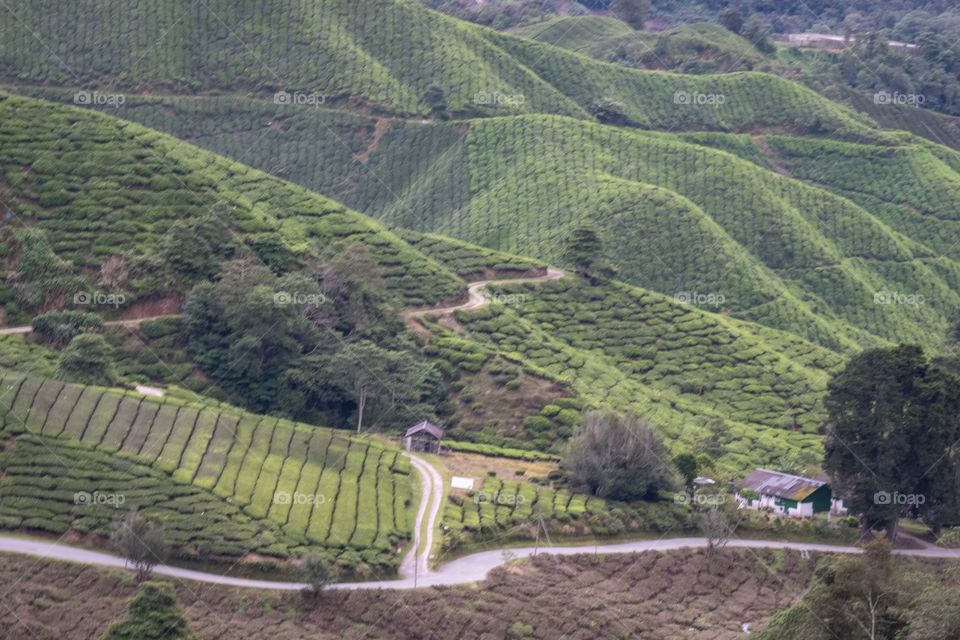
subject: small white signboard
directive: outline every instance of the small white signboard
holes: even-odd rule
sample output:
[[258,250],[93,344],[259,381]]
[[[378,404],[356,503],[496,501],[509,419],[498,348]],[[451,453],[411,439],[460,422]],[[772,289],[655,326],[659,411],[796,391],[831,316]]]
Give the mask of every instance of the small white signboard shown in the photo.
[[451,482],[451,486],[455,489],[459,489],[472,490],[474,486],[474,481],[472,478],[453,476]]

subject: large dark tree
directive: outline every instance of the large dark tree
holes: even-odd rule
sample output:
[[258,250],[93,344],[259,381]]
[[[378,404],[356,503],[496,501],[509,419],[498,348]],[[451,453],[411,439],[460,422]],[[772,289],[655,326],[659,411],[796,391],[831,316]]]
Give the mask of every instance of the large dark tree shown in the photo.
[[949,517],[949,506],[956,491],[948,479],[955,475],[951,452],[957,439],[960,408],[960,386],[956,377],[937,366],[929,364],[920,347],[905,345],[893,348],[868,350],[853,357],[844,370],[831,381],[827,401],[829,420],[826,426],[825,468],[831,476],[834,488],[853,512],[861,514],[865,529],[884,528],[891,539],[895,536],[898,519],[905,515],[928,515],[939,520]]

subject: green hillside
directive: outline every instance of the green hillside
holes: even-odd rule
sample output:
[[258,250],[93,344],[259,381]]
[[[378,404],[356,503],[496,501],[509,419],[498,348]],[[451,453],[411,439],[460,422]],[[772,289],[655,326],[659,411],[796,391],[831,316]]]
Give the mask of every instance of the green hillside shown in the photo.
[[[74,91],[87,91],[80,101],[107,103],[112,94],[230,92],[268,97],[285,90],[291,99],[418,115],[545,113],[620,121],[644,128],[740,130],[773,127],[795,131],[852,136],[874,136],[871,122],[790,81],[764,74],[684,76],[643,71],[600,61],[550,45],[490,30],[434,12],[413,1],[342,0],[300,1],[275,6],[263,2],[217,0],[207,3],[167,0],[162,3],[108,1],[59,4],[49,0],[38,2],[19,0],[7,9],[19,19],[0,24],[0,82],[19,85],[65,86]],[[722,96],[720,105],[695,103],[700,95]],[[36,47],[37,39],[49,43],[47,50]]]
[[[740,322],[680,304],[667,297],[619,285],[590,287],[569,278],[536,286],[516,285],[501,288],[502,294],[521,296],[522,303],[495,306],[457,316],[468,333],[459,334],[439,324],[431,327],[439,335],[463,344],[466,337],[484,348],[476,353],[481,363],[497,354],[556,382],[590,405],[628,408],[652,419],[662,430],[674,451],[695,451],[714,456],[723,468],[742,469],[819,449],[817,430],[823,415],[822,398],[828,376],[842,361],[836,354],[791,335]],[[725,426],[714,451],[705,444],[720,422]],[[535,436],[550,425],[534,419],[523,426]],[[443,350],[444,341],[434,341]]]
[[451,272],[430,261],[392,233],[368,219],[314,193],[142,127],[88,111],[0,94],[0,182],[6,191],[5,204],[10,215],[2,232],[26,225],[44,232],[45,237],[14,232],[0,256],[12,272],[28,247],[42,253],[45,245],[62,261],[62,275],[12,287],[3,297],[10,317],[61,303],[77,291],[89,291],[98,286],[98,272],[112,256],[127,261],[131,273],[125,288],[127,306],[141,299],[167,295],[179,298],[184,294],[183,278],[166,263],[143,261],[146,254],[164,255],[177,222],[206,225],[218,259],[247,254],[279,271],[295,271],[336,247],[362,241],[376,258],[388,287],[410,304],[427,304],[461,293],[463,282]]
[[511,30],[511,34],[535,40],[558,47],[581,52],[588,52],[598,43],[637,34],[635,30],[623,21],[611,16],[588,15],[572,17],[560,17]]
[[635,31],[627,24],[613,17],[593,15],[555,18],[544,22],[511,30],[511,34],[531,39],[587,55],[598,60],[642,68],[668,70],[690,73],[725,72],[758,68],[771,62],[746,39],[714,23],[683,24],[657,33]]
[[[733,435],[711,454],[730,469],[764,463],[817,445],[816,428],[826,376],[840,362],[836,354],[789,334],[717,315],[725,306],[699,306],[680,299],[622,286],[594,288],[566,279],[549,285],[530,285],[518,307],[512,299],[461,319],[470,333],[459,333],[442,324],[433,325],[422,354],[410,354],[435,364],[448,394],[436,408],[462,440],[558,451],[586,406],[628,407],[650,415],[677,449],[696,448],[711,418],[730,419]],[[312,193],[135,125],[87,111],[19,97],[6,97],[0,104],[7,115],[0,126],[12,161],[3,169],[10,188],[7,198],[17,215],[10,231],[16,250],[8,254],[8,307],[26,308],[30,300],[18,280],[26,256],[57,267],[39,280],[43,303],[78,279],[96,280],[104,262],[122,246],[146,253],[163,241],[172,217],[204,217],[207,210],[183,205],[198,197],[219,211],[221,198],[233,205],[223,213],[242,250],[249,240],[266,249],[262,258],[282,270],[288,262],[293,270],[325,255],[345,237],[365,243],[386,268],[408,276],[389,279],[393,289],[409,307],[438,301],[462,291],[463,279],[541,271],[546,264],[431,234],[403,231],[399,235]],[[118,368],[127,383],[157,381],[167,386],[204,378],[183,337],[183,322],[143,325],[133,338],[126,329],[118,333]],[[0,352],[7,366],[51,371],[53,356],[15,337]],[[130,281],[131,295],[148,303],[155,295],[183,296],[183,285],[157,278]],[[544,256],[557,257],[561,241],[539,231],[552,225],[562,235],[567,220],[534,224],[532,216],[516,228],[545,247]],[[699,158],[715,155],[730,163],[732,156],[659,136],[628,134],[637,144],[674,146]],[[728,282],[753,270],[774,285],[779,281],[747,255]],[[198,186],[169,193],[131,187],[145,182],[159,187],[168,179]],[[601,136],[626,133],[594,125],[587,130],[613,151],[617,142]],[[831,323],[808,314],[823,327],[824,343],[844,334]],[[485,233],[503,233],[506,223],[480,218],[476,222]],[[615,308],[623,309],[602,332],[587,321],[592,317],[604,318]],[[507,121],[522,125],[582,123],[533,117]],[[502,403],[518,410],[476,419]],[[482,134],[501,121],[492,118],[472,124]],[[504,318],[510,327],[486,330],[490,318]],[[45,230],[49,245],[34,247],[36,229]],[[536,251],[503,234],[509,248]],[[167,164],[155,165],[152,149],[159,149]],[[568,197],[570,185],[557,184],[555,194]],[[251,232],[251,219],[259,222],[265,236]],[[723,235],[701,214],[704,228]],[[762,171],[744,160],[742,171]],[[564,179],[564,167],[546,167]],[[731,239],[730,254],[744,253]],[[588,140],[569,139],[570,149]],[[397,149],[382,136],[383,149]],[[534,196],[518,205],[537,204]]]
[[11,445],[0,457],[0,527],[25,527],[61,533],[69,529],[103,534],[114,516],[112,505],[75,503],[74,493],[124,494],[127,506],[137,505],[156,513],[170,530],[171,540],[183,555],[208,553],[238,557],[251,551],[281,557],[318,547],[347,561],[359,551],[369,565],[396,566],[395,546],[410,534],[406,511],[410,502],[409,463],[393,448],[331,430],[244,412],[226,405],[146,397],[129,392],[70,384],[6,371],[0,384],[0,432]]
[[[808,147],[815,168],[831,144],[818,138],[762,137],[701,132],[672,135],[637,132],[553,116],[520,116],[453,122],[421,122],[360,116],[329,109],[304,108],[284,109],[263,101],[227,98],[135,98],[115,112],[332,196],[391,225],[450,236],[506,252],[557,262],[569,230],[586,222],[601,228],[624,281],[671,295],[689,293],[723,295],[721,309],[842,351],[888,341],[912,341],[937,348],[960,302],[950,288],[956,250],[938,217],[890,212],[891,203],[842,191],[828,192],[817,175],[790,170],[778,147]],[[899,191],[900,206],[914,199],[937,197],[940,203],[958,202],[947,186],[958,180],[951,150],[887,133],[888,144],[848,144],[857,175],[885,170],[901,181],[915,172],[906,165],[922,157],[941,175],[928,193],[919,187]],[[875,294],[889,291],[922,295],[931,305],[873,305]],[[870,155],[889,159],[880,164],[859,162]],[[47,91],[43,95],[64,98],[65,94]]]

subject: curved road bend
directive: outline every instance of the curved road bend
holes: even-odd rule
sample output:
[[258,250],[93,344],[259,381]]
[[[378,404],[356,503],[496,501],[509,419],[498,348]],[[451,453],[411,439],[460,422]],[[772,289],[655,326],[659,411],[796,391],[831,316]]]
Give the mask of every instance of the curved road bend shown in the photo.
[[[34,539],[0,536],[0,552],[19,554],[107,567],[124,568],[126,563],[123,559],[112,555]],[[439,569],[419,576],[418,587],[467,584],[482,580],[492,569],[505,563],[503,550],[491,550],[462,557],[447,564]],[[539,554],[566,555],[597,553],[608,554],[674,550],[707,547],[706,538],[676,538],[657,540],[647,540],[595,546],[595,550],[588,546],[541,547]],[[237,587],[278,590],[303,590],[307,584],[292,582],[280,582],[232,577],[163,565],[155,567],[155,573],[176,578]],[[736,548],[792,549],[830,553],[857,553],[861,550],[857,547],[762,540],[733,540],[727,547]],[[342,589],[409,589],[414,587],[413,577],[404,577],[398,580],[375,581],[333,584],[329,588]],[[898,554],[920,557],[960,559],[960,550],[935,548],[919,550],[897,550]],[[510,548],[514,558],[524,558],[533,555],[533,548]]]
[[[130,328],[139,327],[140,323],[167,318],[171,318],[182,317],[178,314],[166,314],[135,319],[108,321],[104,322],[104,326],[121,326]],[[32,326],[24,326],[0,328],[0,335],[4,335],[27,334],[33,331]]]
[[423,309],[408,311],[404,314],[409,318],[416,318],[428,315],[448,315],[456,311],[480,308],[489,304],[490,299],[483,295],[483,289],[490,285],[533,283],[563,278],[566,274],[558,269],[548,268],[546,275],[540,276],[506,279],[482,280],[468,283],[468,301],[456,306]]

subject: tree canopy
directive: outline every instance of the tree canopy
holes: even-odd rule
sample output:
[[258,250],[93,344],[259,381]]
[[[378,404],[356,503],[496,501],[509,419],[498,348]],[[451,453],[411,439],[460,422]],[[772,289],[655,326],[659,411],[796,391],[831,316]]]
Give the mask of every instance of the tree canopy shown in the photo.
[[935,523],[956,518],[956,447],[960,409],[960,384],[955,376],[938,366],[930,364],[919,347],[903,345],[895,348],[867,350],[851,358],[845,369],[831,380],[827,401],[829,420],[826,426],[825,468],[832,478],[834,488],[853,512],[861,514],[865,528],[886,528],[890,537],[894,537],[898,518],[906,515],[925,516]]
[[668,452],[654,426],[642,417],[634,415],[624,416],[610,411],[591,411],[584,414],[583,422],[569,442],[564,464],[569,480],[574,486],[598,496],[621,500],[632,500],[654,497],[660,490],[676,488],[677,482]]

